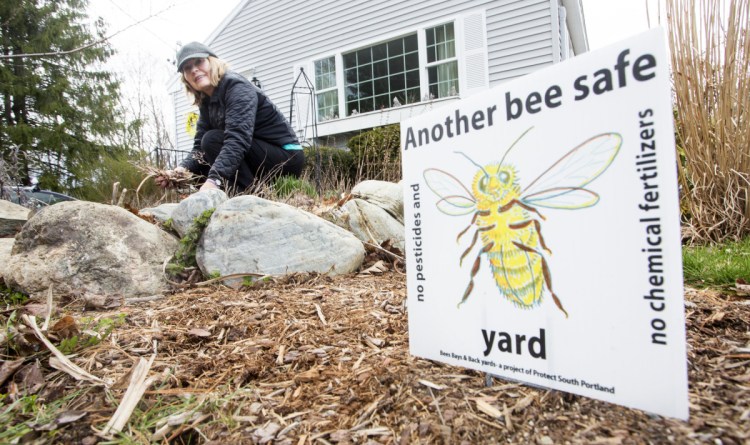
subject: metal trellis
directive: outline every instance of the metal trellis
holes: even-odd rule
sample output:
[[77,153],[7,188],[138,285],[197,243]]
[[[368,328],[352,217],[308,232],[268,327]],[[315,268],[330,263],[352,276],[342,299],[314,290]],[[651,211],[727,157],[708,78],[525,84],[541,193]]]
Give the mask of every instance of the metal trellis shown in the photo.
[[[297,128],[299,133],[298,135],[301,143],[312,147],[315,154],[315,183],[318,196],[322,196],[321,177],[321,155],[317,143],[318,134],[317,121],[317,113],[315,107],[315,90],[314,86],[306,74],[304,68],[300,67],[300,71],[296,78],[291,90],[291,95],[289,121],[293,126],[294,110],[295,106],[298,106]],[[308,135],[308,130],[311,130],[312,135]],[[302,112],[304,108],[305,113]]]

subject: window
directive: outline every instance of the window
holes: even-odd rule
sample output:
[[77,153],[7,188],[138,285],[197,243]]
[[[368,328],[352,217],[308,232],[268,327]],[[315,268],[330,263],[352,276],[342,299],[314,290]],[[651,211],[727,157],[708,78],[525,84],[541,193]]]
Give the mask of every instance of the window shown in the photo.
[[[463,65],[459,66],[454,21],[426,28],[366,47],[361,47],[314,61],[315,71],[315,84],[319,122],[337,118],[381,110],[433,99],[459,95],[459,68],[466,69]],[[484,32],[482,19],[480,32]],[[486,55],[481,57],[486,61]]]
[[333,56],[315,62],[315,86],[317,103],[318,117],[318,122],[334,119],[339,117],[338,102],[338,91],[336,87],[336,78],[335,59]]
[[347,53],[342,54],[344,73],[346,109],[348,115],[363,113],[420,101],[419,64],[419,53],[417,33]]
[[459,91],[458,76],[458,64],[456,56],[454,28],[453,23],[449,23],[426,30],[427,64],[429,92],[431,98],[438,98],[458,95]]

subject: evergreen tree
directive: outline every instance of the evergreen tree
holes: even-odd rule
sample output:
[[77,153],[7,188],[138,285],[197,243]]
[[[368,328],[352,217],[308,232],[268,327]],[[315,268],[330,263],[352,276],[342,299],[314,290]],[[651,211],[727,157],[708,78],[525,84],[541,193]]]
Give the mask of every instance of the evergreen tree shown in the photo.
[[11,157],[17,154],[16,179],[27,186],[36,175],[42,187],[74,193],[82,191],[82,186],[95,177],[105,158],[122,155],[124,149],[113,142],[121,126],[117,103],[119,84],[112,74],[102,69],[103,63],[114,53],[105,40],[103,22],[87,25],[86,0],[1,0],[0,5],[0,155],[5,166],[12,162]]

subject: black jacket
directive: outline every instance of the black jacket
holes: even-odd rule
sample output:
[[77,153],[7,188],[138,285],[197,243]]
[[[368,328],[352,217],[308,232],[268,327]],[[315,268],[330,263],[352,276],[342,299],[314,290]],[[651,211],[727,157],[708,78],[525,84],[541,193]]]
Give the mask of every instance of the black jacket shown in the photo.
[[285,117],[262,91],[241,75],[228,70],[222,78],[210,98],[205,99],[200,106],[193,150],[180,165],[193,172],[198,172],[198,163],[193,154],[201,154],[201,141],[206,131],[215,129],[224,130],[224,144],[208,174],[208,178],[227,180],[233,178],[245,156],[249,151],[254,138],[282,147],[287,144],[299,144],[297,137]]

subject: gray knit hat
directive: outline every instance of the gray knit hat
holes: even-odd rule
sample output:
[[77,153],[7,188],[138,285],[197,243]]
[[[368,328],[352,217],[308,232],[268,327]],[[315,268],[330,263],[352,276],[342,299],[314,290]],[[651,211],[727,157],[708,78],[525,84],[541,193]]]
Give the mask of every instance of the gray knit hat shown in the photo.
[[181,72],[183,64],[189,59],[194,58],[205,58],[211,56],[218,57],[212,50],[202,43],[196,42],[190,42],[179,49],[177,53],[177,71]]

